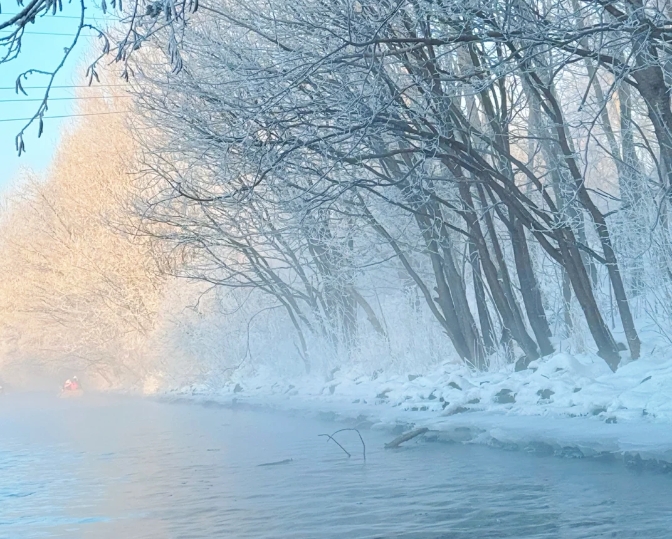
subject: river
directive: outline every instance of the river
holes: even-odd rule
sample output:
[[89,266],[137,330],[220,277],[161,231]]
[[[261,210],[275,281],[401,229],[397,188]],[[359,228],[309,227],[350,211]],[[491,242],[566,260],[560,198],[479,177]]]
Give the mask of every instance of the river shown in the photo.
[[77,400],[60,400],[51,396],[7,395],[0,397],[0,539],[64,538],[125,539],[231,538],[354,539],[364,538],[447,539],[521,538],[668,538],[672,536],[672,477],[648,472],[635,473],[616,463],[543,457],[470,445],[412,441],[398,450],[383,450],[384,443],[394,437],[388,432],[366,429],[361,432],[366,443],[366,461],[356,432],[341,432],[337,439],[353,456],[349,458],[336,444],[318,434],[331,433],[344,425],[262,411],[164,403],[150,400],[87,395]]

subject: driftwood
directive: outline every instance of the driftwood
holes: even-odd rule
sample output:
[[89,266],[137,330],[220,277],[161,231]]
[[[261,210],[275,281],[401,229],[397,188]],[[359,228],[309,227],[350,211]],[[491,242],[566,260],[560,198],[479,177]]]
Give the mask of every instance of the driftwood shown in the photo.
[[430,429],[427,428],[419,428],[401,435],[389,443],[385,444],[385,449],[396,448],[401,444],[414,438],[425,433]]
[[354,428],[347,428],[341,429],[336,431],[330,435],[328,434],[319,434],[318,436],[322,437],[323,436],[328,438],[327,442],[330,440],[337,444],[347,455],[349,457],[351,457],[351,454],[333,437],[337,434],[344,431],[355,431],[358,435],[362,444],[363,450],[363,459],[366,460],[366,448],[365,443],[358,429]]
[[287,459],[280,461],[266,463],[260,464],[259,463],[258,467],[273,466],[282,465],[290,463],[294,460],[290,458],[291,459]]

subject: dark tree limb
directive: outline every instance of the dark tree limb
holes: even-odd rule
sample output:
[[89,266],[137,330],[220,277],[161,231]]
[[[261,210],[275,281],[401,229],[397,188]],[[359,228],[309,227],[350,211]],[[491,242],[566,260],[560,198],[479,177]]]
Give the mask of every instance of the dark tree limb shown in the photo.
[[389,443],[385,444],[385,449],[396,448],[401,444],[414,438],[425,433],[430,429],[423,427],[408,432],[396,438]]
[[351,454],[333,437],[338,433],[346,431],[355,431],[358,435],[362,444],[363,450],[363,459],[366,460],[366,448],[365,443],[362,436],[358,429],[352,428],[345,428],[336,431],[330,435],[328,434],[319,434],[318,436],[322,437],[323,436],[328,438],[328,440],[332,440],[335,443],[351,458]]

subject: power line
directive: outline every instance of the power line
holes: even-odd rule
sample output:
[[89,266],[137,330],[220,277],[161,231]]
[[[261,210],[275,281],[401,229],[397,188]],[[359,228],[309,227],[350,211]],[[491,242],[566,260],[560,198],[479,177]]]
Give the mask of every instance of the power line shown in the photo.
[[[44,17],[49,19],[54,18],[60,18],[75,19],[80,20],[80,16],[70,15],[53,15],[46,13],[44,14],[40,14],[39,17],[40,18]],[[19,12],[4,12],[0,14],[1,15],[5,15],[12,16],[19,15]],[[101,18],[107,18],[111,20],[120,20],[111,17],[110,15],[104,14]],[[85,20],[91,20],[97,17],[91,16],[85,16]]]
[[[44,116],[43,119],[57,119],[77,117],[103,115],[128,113],[130,111],[109,111],[111,112],[91,113],[74,114],[68,115],[64,115]],[[0,122],[8,122],[25,121],[29,121],[34,119],[29,117],[27,118],[20,118],[0,119]]]
[[[51,32],[29,31],[25,31],[20,34],[23,35],[40,35],[55,36],[59,36],[74,37],[77,33],[65,33]],[[83,33],[78,34],[83,37],[96,37],[100,34]],[[4,36],[0,35],[0,39],[10,37],[11,33]]]
[[[96,99],[129,98],[133,97],[129,95],[115,95],[113,96],[83,96],[61,97],[49,97],[48,102],[55,101],[78,100]],[[0,103],[29,102],[39,102],[43,101],[43,98],[19,98],[17,99],[0,99]]]
[[[128,87],[128,84],[110,84],[96,83],[92,85],[84,84],[86,85],[55,85],[51,86],[51,89],[66,89],[85,88],[108,87]],[[25,90],[40,89],[45,90],[49,88],[48,86],[22,86]],[[0,90],[10,90],[15,91],[17,87],[13,86],[8,87],[0,87]]]

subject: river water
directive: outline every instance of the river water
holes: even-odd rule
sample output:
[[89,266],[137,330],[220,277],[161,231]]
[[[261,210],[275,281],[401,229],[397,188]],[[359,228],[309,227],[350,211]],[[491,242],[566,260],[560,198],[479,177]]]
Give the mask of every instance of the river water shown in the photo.
[[[635,473],[618,464],[537,456],[470,445],[412,442],[397,450],[383,450],[383,444],[394,436],[377,430],[362,430],[368,456],[364,462],[360,441],[355,432],[343,432],[337,437],[351,457],[322,435],[343,427],[329,422],[250,410],[170,404],[138,399],[85,396],[78,400],[62,400],[51,397],[8,395],[0,398],[0,538],[174,539],[183,538],[285,538],[300,539],[419,538],[473,539],[496,538],[672,538],[672,477],[648,472]],[[259,465],[292,459],[284,464]]]

